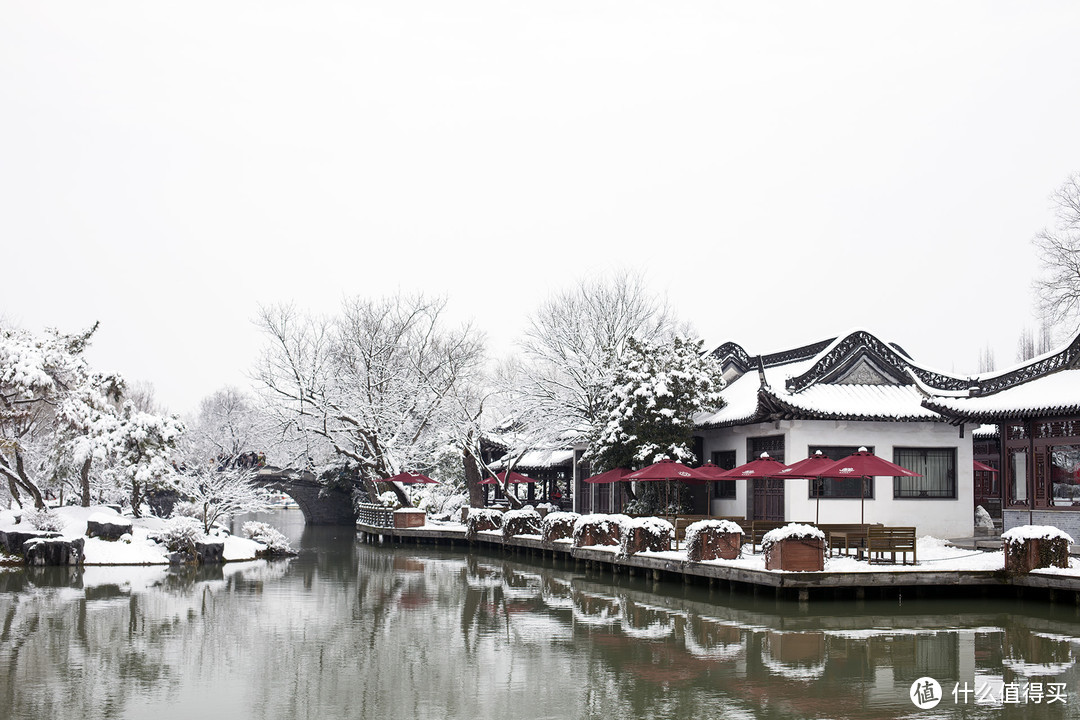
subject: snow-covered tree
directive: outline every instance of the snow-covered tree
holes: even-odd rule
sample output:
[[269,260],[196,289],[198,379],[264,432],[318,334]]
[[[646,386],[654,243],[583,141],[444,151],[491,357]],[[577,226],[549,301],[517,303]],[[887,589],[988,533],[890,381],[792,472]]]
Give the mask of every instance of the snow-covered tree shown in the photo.
[[252,469],[230,468],[222,470],[204,464],[196,466],[190,465],[174,475],[174,486],[191,512],[202,524],[204,533],[209,533],[212,526],[220,520],[224,520],[238,514],[263,511],[269,506],[267,493],[253,483],[255,473]]
[[583,279],[574,288],[551,296],[530,316],[523,347],[527,363],[523,367],[527,374],[521,390],[529,396],[529,404],[541,409],[549,424],[560,424],[567,433],[595,429],[602,420],[614,370],[621,365],[629,340],[632,336],[643,342],[657,342],[687,331],[677,320],[664,299],[649,292],[641,275],[630,272],[622,272],[609,279]]
[[1038,308],[1042,316],[1057,326],[1064,325],[1072,331],[1080,317],[1080,173],[1075,173],[1066,179],[1060,188],[1050,197],[1056,220],[1053,227],[1044,229],[1035,236],[1032,241],[1037,250],[1041,267],[1041,275],[1033,282]]
[[[315,453],[327,447],[339,463],[345,459],[358,465],[370,497],[378,497],[373,485],[403,470],[423,470],[442,440],[440,431],[452,413],[450,398],[459,381],[477,369],[482,360],[482,343],[471,327],[448,328],[444,319],[445,300],[399,295],[378,299],[355,298],[345,302],[339,315],[330,319],[307,317],[290,306],[264,309],[259,320],[270,341],[258,373],[274,401],[279,417],[296,437],[302,438],[313,465]],[[394,487],[404,503],[407,499],[399,487]]]
[[27,493],[36,507],[45,507],[41,484],[65,477],[67,473],[58,463],[77,463],[88,474],[86,444],[81,440],[92,431],[97,414],[108,411],[110,403],[118,398],[124,386],[118,377],[93,374],[82,355],[97,328],[96,324],[85,332],[65,335],[53,329],[37,334],[17,329],[0,329],[0,475],[5,478],[12,497],[21,503],[21,493]]
[[197,413],[187,424],[185,455],[188,462],[195,461],[201,466],[221,457],[231,465],[244,453],[263,451],[271,444],[270,425],[267,420],[265,409],[261,407],[256,397],[236,387],[227,386],[202,399]]
[[134,515],[139,518],[147,490],[170,487],[174,481],[173,457],[185,428],[183,423],[176,416],[164,416],[137,410],[130,401],[126,401],[111,421],[102,422],[99,435],[95,442],[97,455],[112,461],[106,473],[118,486],[126,488]]
[[[628,340],[624,365],[617,369],[612,387],[606,399],[606,422],[597,434],[589,452],[600,468],[640,467],[666,459],[687,463],[696,460],[692,449],[694,418],[699,413],[720,408],[723,402],[720,392],[724,385],[721,365],[716,358],[703,352],[702,343],[679,338],[660,344],[640,342],[632,338]],[[646,483],[653,487],[659,483]]]

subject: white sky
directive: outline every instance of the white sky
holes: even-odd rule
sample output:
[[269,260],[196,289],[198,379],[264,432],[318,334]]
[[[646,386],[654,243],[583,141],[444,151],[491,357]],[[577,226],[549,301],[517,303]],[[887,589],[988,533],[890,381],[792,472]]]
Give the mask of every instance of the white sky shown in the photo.
[[263,341],[252,323],[258,304],[292,300],[315,311],[332,311],[343,296],[421,289],[448,294],[456,317],[474,320],[504,352],[519,334],[525,317],[551,290],[618,268],[639,268],[711,344],[734,338],[753,353],[795,346],[860,326],[903,346],[923,363],[959,372],[975,371],[980,349],[989,341],[1001,367],[1012,363],[1021,327],[1034,324],[1029,283],[1037,268],[1030,237],[1051,220],[1047,197],[1080,163],[1080,4],[1063,2],[775,3],[460,0],[360,2],[29,2],[0,3],[0,314],[29,328],[75,329],[102,321],[91,358],[96,367],[155,383],[160,401],[182,412],[225,383],[243,384]]

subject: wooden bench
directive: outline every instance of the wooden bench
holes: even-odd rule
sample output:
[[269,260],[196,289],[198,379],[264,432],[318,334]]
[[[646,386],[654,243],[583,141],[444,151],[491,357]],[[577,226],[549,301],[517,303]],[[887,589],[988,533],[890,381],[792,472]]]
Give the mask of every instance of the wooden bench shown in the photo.
[[[906,557],[909,552],[912,557],[912,563],[917,565],[915,527],[869,526],[867,536],[867,552],[869,562],[890,562],[895,564],[897,552],[901,555],[902,564],[907,564]],[[884,560],[887,552],[890,556],[890,561]]]
[[851,549],[856,549],[860,559],[866,544],[868,529],[872,524],[829,524],[821,523],[816,526],[823,531],[828,539],[830,555],[836,554],[842,547],[845,554],[850,554]]

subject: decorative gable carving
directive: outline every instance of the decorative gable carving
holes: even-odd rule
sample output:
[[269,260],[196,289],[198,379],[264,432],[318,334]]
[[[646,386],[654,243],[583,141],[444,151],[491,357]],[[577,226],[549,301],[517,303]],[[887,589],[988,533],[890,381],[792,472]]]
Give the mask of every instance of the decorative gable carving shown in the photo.
[[866,358],[862,358],[857,362],[846,372],[834,380],[834,384],[847,385],[896,385],[896,381],[889,377]]

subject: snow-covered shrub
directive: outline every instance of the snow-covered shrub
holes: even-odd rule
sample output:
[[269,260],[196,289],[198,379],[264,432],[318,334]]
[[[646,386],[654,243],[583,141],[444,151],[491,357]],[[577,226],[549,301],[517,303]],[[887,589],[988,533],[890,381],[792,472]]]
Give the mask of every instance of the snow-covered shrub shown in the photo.
[[559,510],[558,506],[552,503],[541,503],[537,506],[537,510],[541,515],[543,517],[550,513],[555,512]]
[[434,512],[428,510],[429,515],[435,519],[457,521],[460,517],[460,512],[461,508],[469,506],[469,498],[467,494],[457,493],[446,498],[442,503],[438,510]]
[[994,526],[993,519],[985,508],[981,505],[975,507],[975,518],[974,525],[976,529],[987,530],[993,530]]
[[63,528],[63,520],[55,513],[47,509],[42,510],[29,510],[24,515],[24,519],[30,526],[39,531],[54,532],[60,532]]
[[470,508],[466,523],[466,539],[470,541],[475,540],[477,533],[483,531],[498,530],[502,528],[503,520],[503,513],[498,510],[483,508]]
[[1069,568],[1069,545],[1073,544],[1073,539],[1069,534],[1054,526],[1024,525],[1012,529],[1000,535],[1004,541],[1005,569],[1006,573],[1027,573],[1036,568],[1053,567]]
[[385,507],[393,509],[398,509],[401,507],[401,503],[396,493],[392,491],[385,491],[379,497],[379,502]]
[[243,536],[266,546],[268,555],[292,554],[292,550],[288,538],[274,527],[264,522],[250,521],[243,524],[242,531]]
[[186,552],[195,555],[195,543],[203,538],[203,527],[201,522],[195,518],[185,517],[174,517],[165,521],[163,529],[153,535],[152,539],[164,545],[172,552]]
[[192,502],[186,501],[177,501],[173,506],[171,517],[188,517],[201,519],[202,515],[202,508],[198,505]]
[[575,523],[581,517],[579,514],[571,512],[550,512],[543,519],[541,529],[542,538],[544,542],[553,542],[560,539],[569,538],[573,536]]
[[619,545],[621,541],[623,523],[630,520],[629,516],[618,514],[592,514],[582,516],[575,522],[573,535],[575,547],[582,547],[598,545]]
[[512,537],[520,535],[539,535],[541,531],[541,516],[531,505],[527,505],[522,508],[506,511],[503,515],[502,532],[505,537]]
[[622,526],[622,534],[620,544],[620,555],[627,557],[643,551],[661,552],[670,550],[675,533],[671,523],[663,519],[652,517],[645,517],[627,520]]

